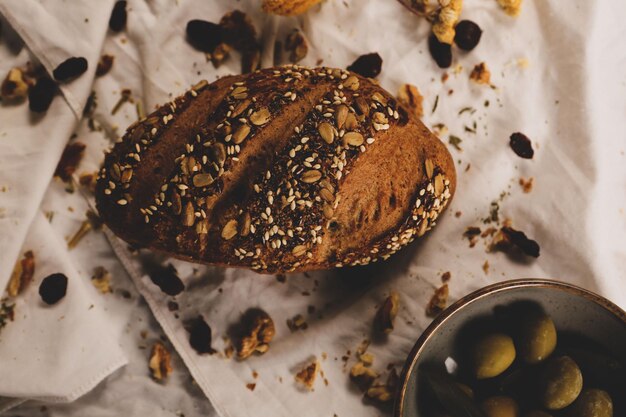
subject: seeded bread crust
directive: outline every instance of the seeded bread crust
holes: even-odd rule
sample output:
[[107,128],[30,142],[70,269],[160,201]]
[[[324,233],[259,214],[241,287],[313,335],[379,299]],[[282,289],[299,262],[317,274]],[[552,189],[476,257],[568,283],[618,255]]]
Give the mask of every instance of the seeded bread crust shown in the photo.
[[302,271],[363,264],[385,259],[433,227],[455,192],[456,177],[453,160],[443,144],[418,120],[409,115],[390,94],[370,80],[345,70],[325,68],[310,69],[292,65],[262,70],[246,75],[226,77],[211,84],[204,81],[132,126],[107,156],[97,182],[96,201],[102,219],[114,233],[133,245],[152,249],[189,261],[235,267],[244,267],[267,273]]

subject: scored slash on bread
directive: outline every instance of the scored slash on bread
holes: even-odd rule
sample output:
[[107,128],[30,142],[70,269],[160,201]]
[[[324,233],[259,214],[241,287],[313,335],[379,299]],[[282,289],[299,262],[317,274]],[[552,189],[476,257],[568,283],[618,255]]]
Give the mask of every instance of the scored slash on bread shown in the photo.
[[326,68],[312,69],[291,65],[257,71],[246,75],[224,77],[209,85],[206,80],[129,128],[123,139],[107,155],[97,183],[97,207],[104,222],[114,233],[135,246],[145,247],[193,262],[250,268],[265,273],[300,271],[364,264],[386,258],[433,227],[454,193],[456,178],[453,160],[443,144],[425,126],[405,111],[391,95],[370,80],[345,70]]

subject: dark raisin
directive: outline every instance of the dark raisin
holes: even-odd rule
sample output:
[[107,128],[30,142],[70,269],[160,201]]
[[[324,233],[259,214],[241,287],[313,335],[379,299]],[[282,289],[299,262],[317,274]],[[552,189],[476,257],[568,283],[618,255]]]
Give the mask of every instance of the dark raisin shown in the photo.
[[82,57],[71,57],[66,60],[60,64],[54,69],[53,74],[54,79],[60,82],[65,82],[75,78],[81,75],[86,72],[88,67],[88,63],[86,59]]
[[181,279],[177,276],[177,272],[173,265],[169,264],[165,267],[160,267],[151,272],[149,276],[153,283],[159,287],[165,294],[172,296],[177,295],[183,291],[185,287]]
[[57,84],[52,80],[48,78],[40,78],[34,86],[30,88],[28,96],[29,100],[29,107],[32,112],[43,112],[47,111],[57,91]]
[[534,155],[534,151],[530,140],[527,136],[522,133],[517,132],[510,135],[510,146],[512,149],[519,157],[527,159],[532,159]]
[[54,175],[60,178],[65,182],[69,182],[78,165],[82,159],[86,145],[80,142],[74,142],[66,146],[64,150],[54,173]]
[[115,4],[113,8],[111,16],[109,22],[109,28],[115,32],[119,32],[125,28],[127,20],[127,13],[126,9],[127,1],[123,0],[118,0]]
[[221,43],[223,39],[222,28],[217,24],[202,20],[192,20],[187,23],[186,32],[188,41],[192,46],[201,51],[208,53],[213,52],[217,45]]
[[480,27],[474,22],[469,20],[463,20],[456,25],[455,30],[455,35],[454,40],[457,46],[461,49],[466,51],[470,51],[474,49],[478,44],[482,35],[482,31]]
[[48,305],[52,305],[58,302],[66,295],[68,278],[63,273],[56,273],[44,278],[39,288],[39,293],[43,301]]
[[187,329],[189,333],[189,342],[191,347],[199,354],[203,354],[207,353],[212,354],[216,351],[211,347],[212,341],[212,332],[210,326],[205,322],[204,317],[200,316],[190,322]]
[[378,53],[372,53],[359,56],[351,65],[347,67],[348,70],[356,73],[365,77],[374,78],[381,73],[382,66],[382,59]]
[[98,63],[96,71],[96,76],[100,77],[105,75],[111,70],[114,60],[114,56],[105,54],[106,55],[102,55]]
[[431,55],[437,64],[441,68],[449,68],[452,63],[452,54],[451,45],[444,43],[440,42],[435,35],[431,35],[428,41],[429,51]]
[[529,238],[522,232],[509,227],[503,227],[502,231],[511,243],[516,246],[525,254],[529,256],[535,257],[539,257],[540,253],[540,249],[539,244],[535,241]]
[[219,23],[222,33],[223,41],[231,45],[236,49],[240,51],[245,51],[259,49],[261,48],[255,38],[257,37],[256,30],[250,17],[246,14],[238,10],[233,11],[225,14],[221,19]]

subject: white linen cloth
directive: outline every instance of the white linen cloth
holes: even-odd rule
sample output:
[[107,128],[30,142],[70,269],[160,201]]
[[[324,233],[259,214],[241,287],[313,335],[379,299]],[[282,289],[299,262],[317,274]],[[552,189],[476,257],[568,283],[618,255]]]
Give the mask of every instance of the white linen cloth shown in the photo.
[[[426,47],[428,25],[391,0],[328,1],[296,19],[263,16],[256,1],[216,1],[130,0],[128,30],[124,34],[106,37],[103,50],[116,56],[113,71],[93,84],[100,100],[96,116],[113,139],[137,117],[133,107],[127,104],[115,117],[109,114],[122,88],[130,88],[148,109],[182,92],[201,77],[212,81],[218,76],[239,71],[238,59],[232,58],[217,70],[183,40],[185,23],[194,17],[215,21],[236,6],[250,14],[263,37],[263,66],[271,65],[274,39],[282,40],[291,27],[301,27],[311,47],[303,64],[313,66],[321,58],[324,65],[344,67],[362,53],[380,52],[384,69],[378,78],[382,86],[393,92],[405,81],[417,85],[425,96],[425,123],[430,126],[443,122],[452,134],[462,137],[462,152],[450,147],[457,164],[458,192],[449,209],[425,240],[402,251],[388,262],[362,268],[288,276],[286,283],[245,271],[217,269],[173,261],[187,289],[176,298],[179,319],[166,307],[169,300],[143,273],[142,264],[149,261],[169,262],[145,251],[130,256],[124,244],[112,237],[112,246],[193,377],[221,416],[276,415],[379,415],[382,411],[363,403],[360,393],[349,383],[347,371],[354,362],[353,354],[345,367],[341,357],[354,350],[364,338],[373,339],[369,351],[375,354],[374,368],[383,371],[389,363],[400,369],[408,351],[429,321],[423,310],[444,271],[450,271],[452,300],[491,282],[520,277],[555,277],[598,291],[625,308],[626,226],[625,207],[626,167],[624,130],[626,56],[620,47],[626,38],[620,20],[626,5],[608,0],[594,2],[526,1],[520,18],[507,17],[493,0],[466,0],[462,17],[476,21],[485,30],[479,46],[470,53],[455,52],[455,61],[463,70],[451,71],[445,84]],[[25,145],[0,141],[0,182],[11,185],[0,201],[5,210],[0,241],[0,285],[5,283],[30,223],[65,140],[40,140],[42,133],[26,124],[27,109],[2,107],[2,130],[18,135],[39,153],[24,155]],[[65,1],[0,2],[0,12],[15,25],[40,9],[31,4],[42,3],[47,11],[65,7],[65,15],[50,13],[51,25],[43,18],[36,27],[22,23],[20,33],[33,53],[55,51],[59,43],[73,55],[89,56],[91,75],[100,49],[109,13],[89,2],[75,1],[79,8],[68,11]],[[262,307],[273,317],[278,332],[267,354],[241,362],[216,356],[198,356],[189,346],[182,320],[202,314],[212,327],[216,348],[221,350],[227,330],[250,307]],[[481,225],[491,202],[504,193],[500,214],[541,244],[541,256],[536,261],[516,262],[503,253],[486,254],[482,243],[471,249],[461,235],[468,226]],[[400,293],[401,306],[394,332],[386,339],[372,338],[372,320],[377,306],[392,289]],[[319,376],[313,392],[304,392],[295,385],[292,375],[313,356],[319,358],[328,386]],[[87,144],[87,154],[78,172],[95,170],[109,141],[82,128],[77,138]],[[41,27],[72,27],[85,18],[77,10],[90,15],[84,49],[57,39]],[[533,160],[521,160],[508,147],[508,136],[519,130],[532,138],[536,153]],[[483,60],[491,70],[494,89],[469,82],[471,67]],[[291,334],[284,321],[303,313],[310,328]],[[50,120],[69,115],[58,97],[39,127]],[[92,82],[88,74],[76,81],[78,103],[83,103]],[[39,188],[23,195],[26,172],[37,177]],[[526,195],[517,184],[520,177],[534,177],[534,189]],[[47,47],[30,47],[28,39],[37,39]],[[477,134],[463,130],[477,120]],[[46,134],[62,132],[58,127],[42,129]],[[469,105],[478,111],[458,114]],[[519,64],[520,58],[528,61],[528,69]],[[315,306],[315,313],[307,314],[309,305]],[[487,274],[482,269],[486,259],[489,263]],[[27,36],[24,31],[47,34]],[[17,319],[10,327],[23,326]],[[245,386],[255,382],[254,392]],[[93,371],[88,363],[82,369]]]

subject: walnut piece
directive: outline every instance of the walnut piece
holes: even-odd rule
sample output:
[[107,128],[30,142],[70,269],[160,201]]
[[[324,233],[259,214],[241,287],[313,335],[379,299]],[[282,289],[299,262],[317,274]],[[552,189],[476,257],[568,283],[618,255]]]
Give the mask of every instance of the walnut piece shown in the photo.
[[317,4],[322,0],[263,0],[262,6],[263,12],[284,16],[295,16],[303,13],[316,4]]
[[497,0],[498,3],[505,12],[506,13],[511,16],[516,16],[520,14],[522,0]]
[[432,28],[433,33],[441,43],[449,44],[449,45],[453,43],[455,35],[455,28],[460,16],[463,4],[463,0],[438,0],[441,7],[437,13]]
[[26,251],[22,259],[16,262],[14,269],[10,278],[7,290],[9,296],[15,297],[24,291],[32,280],[35,268],[35,261],[33,251]]
[[421,118],[423,115],[423,97],[420,93],[417,87],[411,84],[403,84],[398,91],[397,98],[400,104],[404,106],[411,113],[418,118]]
[[99,290],[103,294],[112,292],[112,289],[110,285],[110,281],[111,275],[103,266],[99,266],[94,269],[94,273],[92,277],[91,276],[91,281],[95,288]]
[[170,375],[172,371],[171,360],[171,356],[169,352],[161,342],[157,342],[153,345],[149,363],[149,369],[150,369],[152,378],[158,381],[162,381]]
[[480,62],[482,63],[476,65],[473,69],[470,75],[470,80],[471,80],[479,84],[483,84],[488,85],[490,84],[490,72],[484,62]]
[[314,361],[307,365],[298,372],[295,376],[295,380],[309,390],[313,389],[317,374],[320,370],[320,366],[319,362],[315,359]]
[[296,29],[289,34],[286,39],[285,44],[285,50],[290,52],[289,58],[292,63],[296,63],[305,58],[308,52],[308,45],[304,37],[300,31]]
[[12,68],[7,75],[0,87],[0,95],[3,100],[11,101],[14,100],[22,100],[26,98],[28,94],[29,84],[29,79],[21,68]]
[[443,284],[442,286],[436,289],[428,304],[426,308],[426,314],[430,317],[434,317],[443,311],[446,307],[449,294],[449,289],[447,284]]
[[244,332],[236,347],[238,359],[242,360],[247,358],[255,352],[264,353],[269,349],[269,344],[275,334],[275,328],[274,323],[270,316],[265,311],[258,309],[252,309],[245,313],[241,324],[244,328]]
[[394,328],[393,323],[398,311],[399,301],[399,297],[396,292],[392,292],[386,299],[380,307],[377,312],[375,317],[375,321],[377,329],[387,334],[392,332]]
[[389,374],[385,383],[375,382],[366,392],[366,397],[381,403],[386,403],[392,401],[394,397],[395,392],[399,382],[399,378],[395,369],[396,368],[392,368]]
[[379,375],[372,369],[367,366],[362,360],[353,365],[350,371],[350,379],[363,391],[367,391]]

